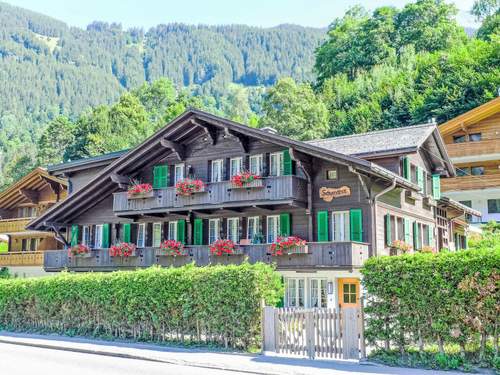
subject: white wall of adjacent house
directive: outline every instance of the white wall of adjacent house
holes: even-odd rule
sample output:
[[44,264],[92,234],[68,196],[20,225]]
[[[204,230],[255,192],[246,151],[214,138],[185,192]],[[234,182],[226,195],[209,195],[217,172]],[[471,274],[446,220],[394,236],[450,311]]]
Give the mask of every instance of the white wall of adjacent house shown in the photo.
[[448,191],[442,194],[454,200],[462,203],[468,205],[470,201],[471,208],[478,211],[482,214],[481,218],[472,217],[472,222],[477,224],[484,223],[494,220],[500,223],[500,187],[493,189],[470,190],[466,191]]

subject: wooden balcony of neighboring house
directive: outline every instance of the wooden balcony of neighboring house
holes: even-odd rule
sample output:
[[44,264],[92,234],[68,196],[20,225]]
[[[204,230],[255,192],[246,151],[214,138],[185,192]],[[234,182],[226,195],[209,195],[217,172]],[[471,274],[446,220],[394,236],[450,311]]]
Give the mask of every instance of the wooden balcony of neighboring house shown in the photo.
[[474,142],[452,143],[446,145],[449,157],[451,158],[453,162],[458,162],[473,161],[475,157],[481,159],[481,156],[492,155],[500,155],[500,139],[487,139],[480,141]]
[[19,266],[42,266],[44,262],[44,251],[23,251],[21,252],[9,252],[0,254],[0,267]]
[[443,192],[452,191],[477,190],[492,188],[496,188],[500,187],[500,174],[496,175],[488,175],[484,175],[476,176],[464,176],[452,178],[445,178],[441,179],[441,189]]
[[288,175],[287,176],[267,177],[251,186],[240,188],[234,187],[230,181],[225,181],[213,183],[207,183],[203,192],[195,193],[189,196],[177,196],[175,187],[154,190],[152,196],[139,199],[129,199],[127,192],[114,193],[113,209],[118,215],[140,211],[182,210],[185,206],[191,209],[199,208],[200,209],[221,206],[247,206],[263,204],[291,204],[296,201],[304,203],[307,199],[307,183],[305,179],[296,176]]
[[26,228],[27,224],[34,218],[30,217],[29,218],[23,217],[25,218],[19,218],[1,219],[0,222],[0,234],[6,234],[11,233],[22,232],[26,230]]
[[323,242],[319,243],[308,243],[306,252],[275,256],[270,254],[270,245],[266,244],[252,245],[239,245],[238,255],[228,255],[218,256],[211,254],[209,246],[205,245],[199,246],[186,246],[186,256],[158,256],[157,249],[151,248],[137,249],[135,257],[111,257],[108,249],[93,249],[89,255],[69,257],[67,250],[47,251],[44,255],[44,270],[49,271],[60,271],[66,268],[75,271],[110,271],[124,269],[146,268],[155,265],[167,267],[172,266],[180,266],[193,263],[198,266],[204,266],[216,264],[238,264],[247,259],[250,263],[263,262],[269,264],[276,264],[278,270],[295,269],[350,269],[360,267],[369,256],[369,247],[367,243],[349,242]]

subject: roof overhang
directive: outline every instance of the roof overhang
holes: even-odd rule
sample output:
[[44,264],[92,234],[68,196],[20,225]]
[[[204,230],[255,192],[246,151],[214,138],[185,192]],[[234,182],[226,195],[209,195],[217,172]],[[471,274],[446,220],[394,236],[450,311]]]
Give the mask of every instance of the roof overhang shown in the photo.
[[438,201],[438,206],[445,209],[450,208],[462,213],[463,214],[469,214],[477,217],[481,217],[481,212],[480,212],[469,207],[465,205],[447,197],[441,197]]
[[119,158],[129,150],[124,150],[93,157],[85,158],[58,164],[48,165],[47,170],[50,174],[58,176],[63,176],[71,173],[93,168],[101,167],[106,166],[110,164],[115,160]]

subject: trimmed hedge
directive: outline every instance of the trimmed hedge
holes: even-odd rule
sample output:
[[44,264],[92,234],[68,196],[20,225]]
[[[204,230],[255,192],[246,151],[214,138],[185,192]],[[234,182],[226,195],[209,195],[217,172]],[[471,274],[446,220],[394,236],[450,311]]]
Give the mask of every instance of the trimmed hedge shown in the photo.
[[198,267],[192,265],[176,268],[152,268],[145,270],[107,273],[63,274],[57,276],[41,278],[0,280],[0,327],[7,330],[40,331],[75,335],[126,338],[148,341],[177,341],[187,344],[207,344],[244,349],[249,349],[260,345],[261,300],[272,306],[279,301],[282,293],[281,277],[269,265],[245,263],[241,265]]
[[465,358],[466,347],[474,346],[478,349],[480,362],[484,362],[487,343],[492,342],[494,349],[494,355],[498,355],[498,314],[500,310],[500,276],[499,272],[500,260],[500,248],[488,250],[469,250],[457,252],[443,252],[436,254],[416,254],[399,256],[370,258],[365,264],[362,270],[364,287],[366,291],[366,337],[369,343],[388,352],[395,350],[404,355],[416,347],[424,354],[424,347],[436,345],[440,354],[445,354],[445,345],[457,345]]

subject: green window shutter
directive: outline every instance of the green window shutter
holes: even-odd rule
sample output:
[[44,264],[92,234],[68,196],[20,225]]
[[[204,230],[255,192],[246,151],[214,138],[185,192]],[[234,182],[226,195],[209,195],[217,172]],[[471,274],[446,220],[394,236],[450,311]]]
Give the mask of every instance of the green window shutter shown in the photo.
[[185,242],[185,224],[186,226],[185,220],[178,220],[177,225],[177,241],[178,241],[184,244]]
[[102,247],[105,248],[109,248],[110,232],[110,226],[107,222],[106,224],[103,224],[102,235]]
[[350,212],[350,217],[351,241],[363,242],[363,223],[362,210],[360,209],[351,209]]
[[167,182],[168,180],[168,165],[158,165],[153,167],[153,188],[158,189],[162,188],[166,188],[168,184]]
[[71,246],[74,246],[78,245],[79,228],[78,225],[72,225],[71,230]]
[[417,184],[423,191],[424,187],[424,172],[422,168],[418,167],[416,167],[417,177]]
[[320,242],[324,242],[328,241],[328,211],[318,211],[317,214],[317,241]]
[[292,162],[289,150],[287,149],[283,151],[283,175],[292,175]]
[[432,190],[433,198],[436,199],[440,199],[441,197],[440,179],[440,175],[439,174],[436,174],[432,175]]
[[291,232],[290,227],[290,214],[288,213],[284,213],[280,214],[280,236],[281,236],[285,237],[290,236]]
[[124,224],[123,225],[123,242],[130,243],[131,241],[131,225],[130,223],[126,223]]
[[406,218],[404,220],[404,233],[405,243],[409,245],[411,243],[410,228],[410,220]]
[[391,246],[392,243],[391,238],[391,218],[390,214],[386,214],[385,217],[385,226],[386,244],[387,246]]
[[410,161],[407,155],[406,157],[403,157],[403,177],[408,180],[411,180],[411,168]]
[[203,243],[203,219],[199,218],[198,218],[194,220],[194,245],[202,245]]
[[419,227],[417,221],[413,222],[413,244],[414,250],[419,250],[420,248],[420,242]]

